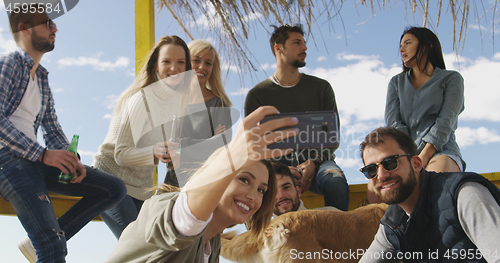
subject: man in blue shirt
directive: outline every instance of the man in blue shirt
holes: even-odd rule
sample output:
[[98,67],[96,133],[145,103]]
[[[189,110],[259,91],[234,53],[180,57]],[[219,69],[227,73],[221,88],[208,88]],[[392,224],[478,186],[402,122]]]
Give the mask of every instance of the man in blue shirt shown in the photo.
[[[36,252],[36,256],[31,254],[33,250],[28,239],[19,243],[21,249],[31,262],[54,262],[64,262],[67,253],[66,242],[93,218],[120,202],[126,194],[126,190],[121,179],[82,164],[78,157],[66,150],[69,144],[56,117],[53,98],[48,83],[48,71],[38,63],[44,54],[54,49],[56,26],[46,13],[40,13],[10,13],[9,20],[17,48],[13,53],[0,55],[0,193],[5,200],[9,201],[27,233]],[[84,197],[57,220],[48,195],[48,191],[64,195],[79,196]],[[58,175],[62,172],[79,175],[68,184],[58,183]],[[46,148],[39,144],[36,134],[41,125]],[[44,6],[37,3],[36,12],[42,11]]]

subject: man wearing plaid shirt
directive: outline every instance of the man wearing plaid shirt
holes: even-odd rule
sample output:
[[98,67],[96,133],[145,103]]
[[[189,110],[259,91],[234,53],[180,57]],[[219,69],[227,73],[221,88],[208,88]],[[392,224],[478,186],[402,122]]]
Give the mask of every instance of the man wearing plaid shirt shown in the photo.
[[[67,253],[66,242],[93,218],[102,212],[118,204],[126,194],[126,189],[121,179],[96,169],[83,165],[76,156],[66,150],[69,144],[55,113],[53,98],[48,83],[48,71],[38,64],[45,52],[53,51],[57,27],[46,13],[16,13],[12,12],[9,17],[12,33],[18,47],[15,52],[0,55],[0,195],[11,204],[28,235],[29,239],[22,240],[17,244],[25,256],[33,262],[59,262],[64,262]],[[48,191],[66,195],[84,197],[57,220],[48,195]],[[58,183],[58,175],[62,172],[80,175],[68,184]],[[41,125],[46,148],[39,144],[36,134]]]

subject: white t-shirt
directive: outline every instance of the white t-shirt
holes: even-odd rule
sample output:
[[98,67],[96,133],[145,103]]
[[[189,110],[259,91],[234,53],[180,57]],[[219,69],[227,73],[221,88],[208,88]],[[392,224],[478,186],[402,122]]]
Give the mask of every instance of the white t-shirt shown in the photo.
[[33,80],[30,76],[28,85],[26,90],[17,109],[14,112],[9,118],[9,119],[13,124],[16,129],[23,133],[33,141],[37,142],[37,138],[35,133],[34,126],[35,120],[41,109],[41,95],[38,84],[36,74]]
[[[179,233],[185,236],[193,236],[197,235],[202,232],[211,220],[213,216],[212,213],[208,220],[204,221],[198,219],[194,216],[189,208],[187,201],[187,194],[184,187],[180,193],[178,198],[174,205],[172,212],[172,220],[175,227]],[[206,242],[205,247],[204,258],[204,262],[208,263],[211,253],[211,249],[210,242]]]

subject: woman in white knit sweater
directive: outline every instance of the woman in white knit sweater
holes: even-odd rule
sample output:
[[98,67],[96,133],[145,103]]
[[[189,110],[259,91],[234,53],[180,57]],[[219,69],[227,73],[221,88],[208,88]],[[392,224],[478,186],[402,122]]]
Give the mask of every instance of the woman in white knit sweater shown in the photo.
[[[115,207],[104,212],[100,216],[118,239],[127,225],[136,219],[142,205],[144,201],[154,194],[150,189],[154,186],[152,175],[155,167],[159,160],[166,163],[171,161],[165,143],[151,144],[146,143],[147,147],[137,148],[133,138],[127,107],[129,100],[137,99],[142,89],[151,85],[162,85],[160,80],[170,77],[174,79],[181,73],[191,69],[189,49],[184,41],[176,36],[166,36],[159,39],[145,59],[146,63],[140,71],[133,84],[120,95],[114,110],[107,136],[95,155],[93,166],[121,178],[127,187],[127,195],[123,201]],[[166,107],[172,107],[172,112],[176,112],[180,105],[173,105],[166,103]]]

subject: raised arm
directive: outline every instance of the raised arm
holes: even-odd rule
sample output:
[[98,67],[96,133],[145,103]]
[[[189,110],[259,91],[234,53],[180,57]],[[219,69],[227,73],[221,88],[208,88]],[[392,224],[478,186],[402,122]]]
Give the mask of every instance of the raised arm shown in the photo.
[[218,154],[210,165],[205,170],[195,177],[186,185],[186,189],[188,200],[188,205],[193,215],[200,220],[207,220],[215,209],[225,190],[243,165],[250,165],[264,159],[274,158],[286,154],[290,153],[292,149],[285,150],[267,149],[267,145],[284,138],[297,135],[298,131],[294,130],[285,130],[285,132],[270,132],[282,127],[295,125],[298,122],[292,118],[285,118],[269,121],[259,126],[259,121],[267,115],[278,114],[277,108],[270,106],[265,106],[258,109],[242,120],[233,140]]
[[462,76],[457,72],[453,72],[447,79],[444,86],[444,101],[438,116],[434,124],[429,131],[423,138],[423,141],[430,143],[435,147],[437,151],[441,151],[444,144],[446,144],[449,140],[451,133],[455,131],[457,127],[458,116],[464,109],[464,81]]

